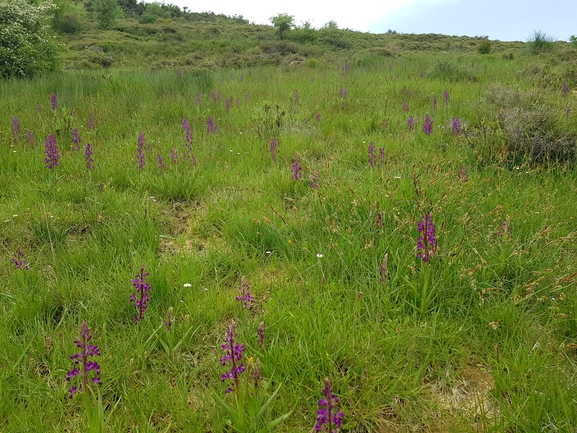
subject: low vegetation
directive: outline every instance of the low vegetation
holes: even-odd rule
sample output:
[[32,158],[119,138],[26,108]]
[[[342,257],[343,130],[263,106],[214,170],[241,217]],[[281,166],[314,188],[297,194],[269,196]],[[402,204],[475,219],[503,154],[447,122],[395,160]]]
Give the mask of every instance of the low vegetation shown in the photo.
[[425,432],[571,431],[576,424],[577,325],[575,196],[577,139],[575,50],[570,43],[552,42],[555,49],[534,51],[529,44],[435,35],[365,34],[330,26],[285,28],[249,25],[243,18],[183,13],[170,17],[164,4],[148,11],[162,16],[143,24],[147,6],[118,3],[128,18],[118,18],[110,29],[99,29],[88,4],[80,31],[60,33],[62,71],[24,79],[4,79],[0,84],[0,300],[0,429],[4,432],[37,431],[211,431],[270,431]]

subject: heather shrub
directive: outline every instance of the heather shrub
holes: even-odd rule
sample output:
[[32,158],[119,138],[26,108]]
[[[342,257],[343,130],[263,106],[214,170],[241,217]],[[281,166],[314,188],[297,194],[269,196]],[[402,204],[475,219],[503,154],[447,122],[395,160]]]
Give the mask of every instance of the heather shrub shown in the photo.
[[565,162],[574,160],[577,146],[577,133],[568,121],[566,112],[552,106],[547,106],[537,102],[537,96],[530,92],[498,84],[489,87],[485,93],[485,100],[495,108],[496,116],[490,120],[483,120],[472,124],[465,133],[466,139],[475,150],[476,157],[482,164],[495,162],[519,164],[526,161],[541,162]]
[[526,92],[522,92],[520,89],[498,83],[496,83],[489,86],[486,90],[484,95],[487,102],[499,108],[503,108],[522,105],[527,105],[530,99],[530,95]]
[[507,149],[516,163],[526,158],[539,162],[564,162],[574,160],[577,143],[577,132],[558,120],[564,118],[563,114],[549,107],[541,106],[534,109],[528,109],[513,107],[500,112],[499,119],[506,141]]

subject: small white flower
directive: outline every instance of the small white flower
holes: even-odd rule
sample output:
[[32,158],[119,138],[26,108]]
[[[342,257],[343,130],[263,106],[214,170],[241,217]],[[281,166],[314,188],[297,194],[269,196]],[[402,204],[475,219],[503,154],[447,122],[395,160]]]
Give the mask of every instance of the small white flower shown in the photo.
[[190,283],[185,283],[184,282],[183,287],[188,288],[192,286]]
[[322,258],[323,256],[323,254],[319,253],[315,255],[319,258]]
[[396,176],[393,178],[397,179],[401,179],[401,176]]

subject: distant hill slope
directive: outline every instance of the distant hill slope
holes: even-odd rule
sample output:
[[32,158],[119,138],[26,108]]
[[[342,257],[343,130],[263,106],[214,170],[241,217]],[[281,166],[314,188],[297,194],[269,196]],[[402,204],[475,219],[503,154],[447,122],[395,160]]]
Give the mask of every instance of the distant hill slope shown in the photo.
[[153,23],[143,24],[135,19],[121,19],[112,30],[101,30],[93,23],[87,23],[84,30],[76,33],[59,35],[60,42],[66,47],[62,56],[63,69],[131,68],[181,68],[193,70],[250,67],[259,65],[306,64],[310,66],[342,59],[359,64],[371,64],[387,57],[393,57],[419,52],[470,54],[488,53],[507,56],[523,48],[526,43],[491,41],[483,37],[462,37],[433,34],[398,34],[394,32],[375,34],[332,28],[313,29],[295,28],[285,33],[281,40],[275,28],[271,26],[249,24],[240,19],[204,21],[177,19],[158,19]]

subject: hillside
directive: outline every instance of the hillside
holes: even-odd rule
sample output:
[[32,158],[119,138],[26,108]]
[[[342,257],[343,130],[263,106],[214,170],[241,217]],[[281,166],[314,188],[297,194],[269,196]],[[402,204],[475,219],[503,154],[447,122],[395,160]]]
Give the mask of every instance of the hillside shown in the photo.
[[[154,69],[171,68],[202,69],[241,68],[268,65],[287,65],[294,62],[314,67],[319,64],[344,59],[359,65],[374,63],[387,57],[395,57],[420,52],[430,52],[445,55],[462,55],[484,53],[512,57],[527,50],[527,43],[491,41],[483,37],[462,37],[433,34],[398,34],[391,32],[384,34],[373,34],[335,28],[312,29],[296,28],[287,32],[282,40],[274,27],[235,22],[234,20],[196,21],[192,22],[182,19],[158,19],[155,23],[142,24],[135,19],[123,19],[118,21],[114,29],[108,30],[98,29],[95,23],[89,23],[85,30],[77,33],[60,35],[61,42],[66,46],[63,56],[63,68],[68,69],[129,68],[150,67]],[[570,46],[566,43],[559,42],[559,47]]]

